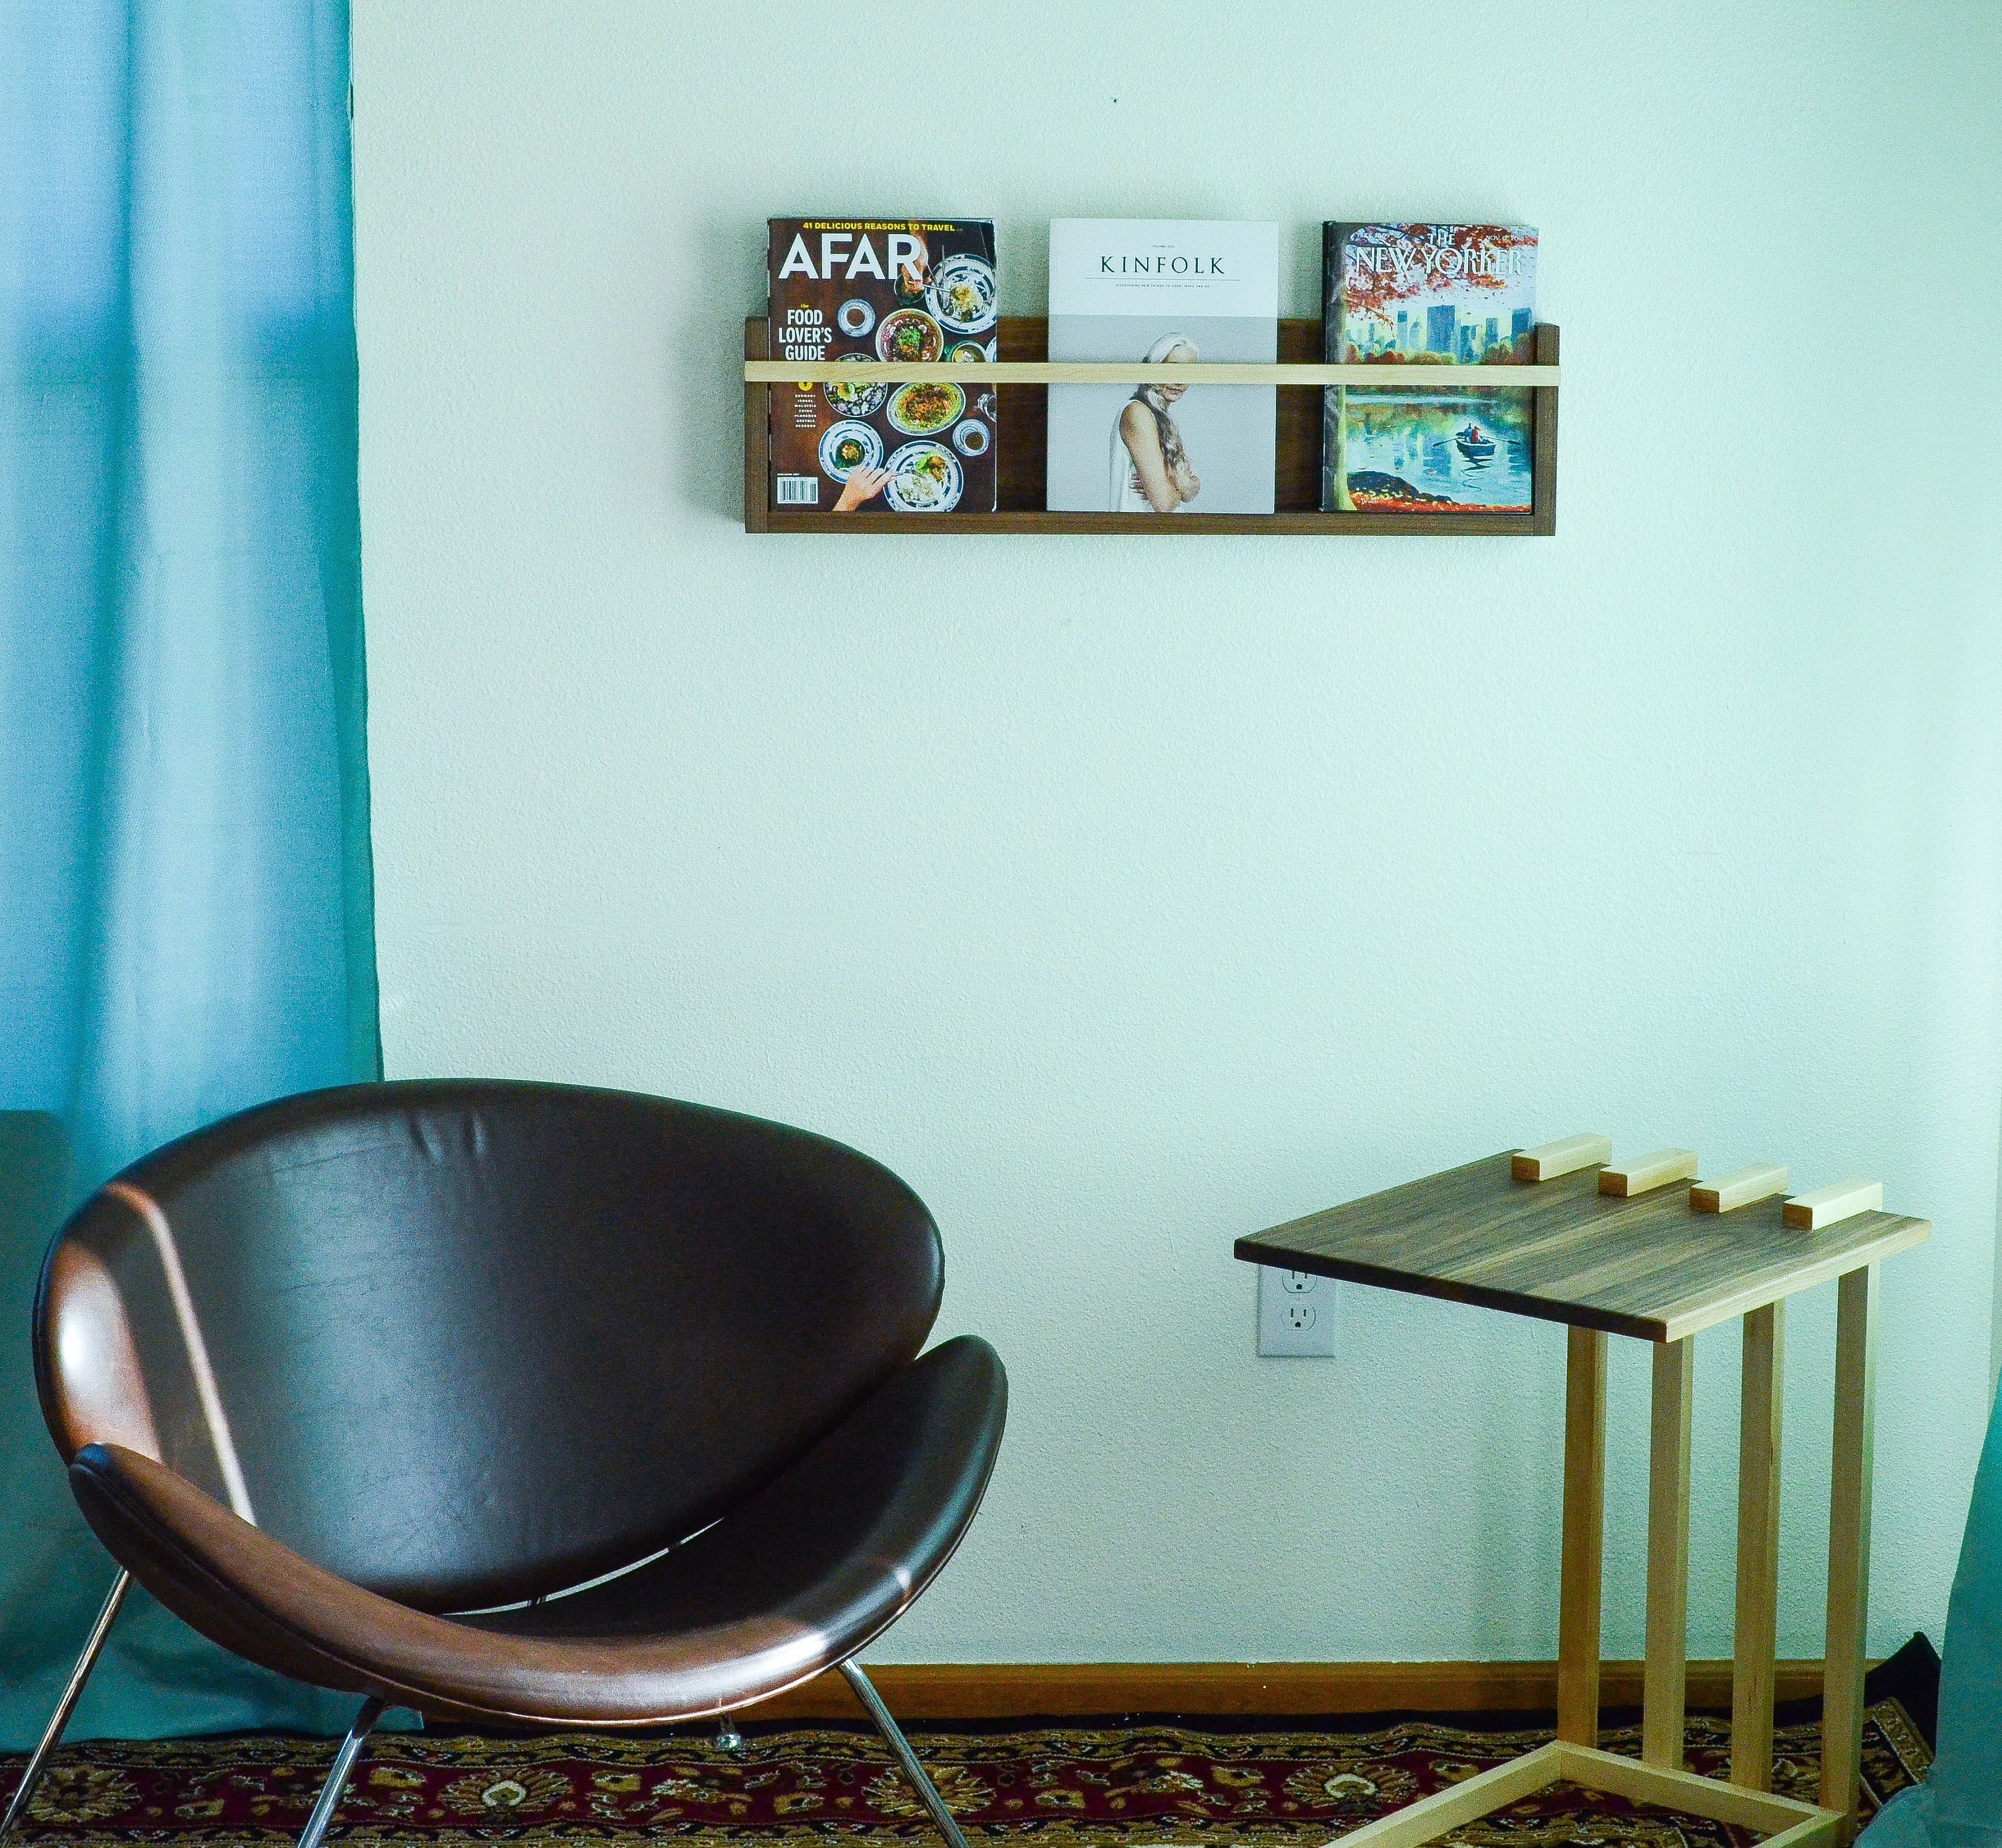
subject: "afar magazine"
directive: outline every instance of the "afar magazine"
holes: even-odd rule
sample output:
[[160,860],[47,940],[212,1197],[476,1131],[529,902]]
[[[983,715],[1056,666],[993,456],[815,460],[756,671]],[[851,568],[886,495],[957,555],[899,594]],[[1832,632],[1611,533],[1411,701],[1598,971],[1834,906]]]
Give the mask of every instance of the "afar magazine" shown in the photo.
[[[1149,365],[1232,362],[1275,364],[1278,349],[1278,236],[1275,224],[1236,221],[1058,219],[1050,224],[1048,356],[1052,361],[1111,361]],[[1275,511],[1275,389],[1266,385],[1185,385],[1170,381],[1120,385],[1052,385],[1048,392],[1047,506],[1050,510],[1145,514],[1268,514]]]
[[1413,391],[1337,385],[1324,392],[1323,510],[1427,514],[1529,511],[1533,498],[1531,393],[1473,385],[1472,368],[1530,363],[1533,357],[1536,232],[1529,228],[1458,224],[1328,224],[1324,226],[1324,356],[1329,363],[1380,364],[1386,370],[1446,365],[1470,371],[1467,389]]
[[[775,218],[769,221],[768,264],[772,358],[810,361],[985,361],[996,358],[998,302],[993,228],[991,221]],[[996,500],[996,403],[993,389],[926,381],[894,384],[871,381],[849,385],[800,382],[770,388],[769,438],[769,504],[775,510],[920,515],[956,511],[992,511]]]

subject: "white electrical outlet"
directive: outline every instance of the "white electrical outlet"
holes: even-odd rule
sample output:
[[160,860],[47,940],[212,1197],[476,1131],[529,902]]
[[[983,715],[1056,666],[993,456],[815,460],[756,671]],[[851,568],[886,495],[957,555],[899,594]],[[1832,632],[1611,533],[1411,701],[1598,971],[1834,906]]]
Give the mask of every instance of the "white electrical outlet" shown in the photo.
[[1302,1271],[1261,1265],[1257,1271],[1257,1353],[1262,1357],[1330,1357],[1335,1352],[1334,1280]]

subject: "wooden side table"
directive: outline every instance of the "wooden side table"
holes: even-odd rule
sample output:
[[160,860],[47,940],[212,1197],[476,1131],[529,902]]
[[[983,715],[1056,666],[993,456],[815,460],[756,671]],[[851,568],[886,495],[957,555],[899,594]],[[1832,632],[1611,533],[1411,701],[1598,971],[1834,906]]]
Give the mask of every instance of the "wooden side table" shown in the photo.
[[[1561,1780],[1771,1833],[1763,1848],[1847,1843],[1854,1834],[1860,1772],[1870,1523],[1872,1359],[1879,1263],[1929,1237],[1929,1222],[1881,1211],[1882,1187],[1860,1182],[1784,1200],[1785,1170],[1765,1166],[1694,1187],[1695,1156],[1675,1149],[1617,1166],[1604,1138],[1576,1137],[1542,1149],[1506,1152],[1237,1240],[1238,1258],[1562,1323],[1568,1327],[1556,1741],[1342,1837],[1339,1848],[1414,1848]],[[1818,1806],[1771,1793],[1784,1299],[1829,1280],[1839,1288],[1822,1765]],[[1693,1335],[1732,1316],[1742,1317],[1744,1354],[1730,1780],[1700,1777],[1683,1770]],[[1606,1337],[1611,1333],[1653,1343],[1642,1755],[1638,1761],[1598,1749],[1606,1424]]]

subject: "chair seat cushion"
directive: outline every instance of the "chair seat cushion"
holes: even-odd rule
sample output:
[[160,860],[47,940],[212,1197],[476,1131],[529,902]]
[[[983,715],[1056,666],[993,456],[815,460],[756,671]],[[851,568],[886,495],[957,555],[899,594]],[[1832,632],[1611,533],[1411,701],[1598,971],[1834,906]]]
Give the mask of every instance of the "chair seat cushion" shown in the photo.
[[528,1608],[452,1618],[427,1615],[359,1588],[293,1553],[152,1460],[113,1445],[89,1445],[72,1463],[72,1482],[88,1519],[109,1548],[160,1600],[210,1636],[263,1665],[321,1685],[370,1693],[439,1716],[609,1726],[658,1724],[711,1714],[764,1699],[842,1661],[891,1623],[943,1566],[972,1519],[989,1476],[1005,1421],[1006,1379],[987,1343],[964,1336],[935,1348],[899,1372],[805,1455],[724,1518],[652,1562],[606,1582]]

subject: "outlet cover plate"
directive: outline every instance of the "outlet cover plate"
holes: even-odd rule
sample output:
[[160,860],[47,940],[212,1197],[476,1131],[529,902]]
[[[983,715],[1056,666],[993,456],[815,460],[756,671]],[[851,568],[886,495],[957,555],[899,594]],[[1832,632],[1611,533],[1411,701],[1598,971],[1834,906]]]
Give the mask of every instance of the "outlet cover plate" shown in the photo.
[[1263,1358],[1331,1358],[1335,1352],[1335,1280],[1305,1272],[1261,1265],[1257,1267],[1257,1354]]

